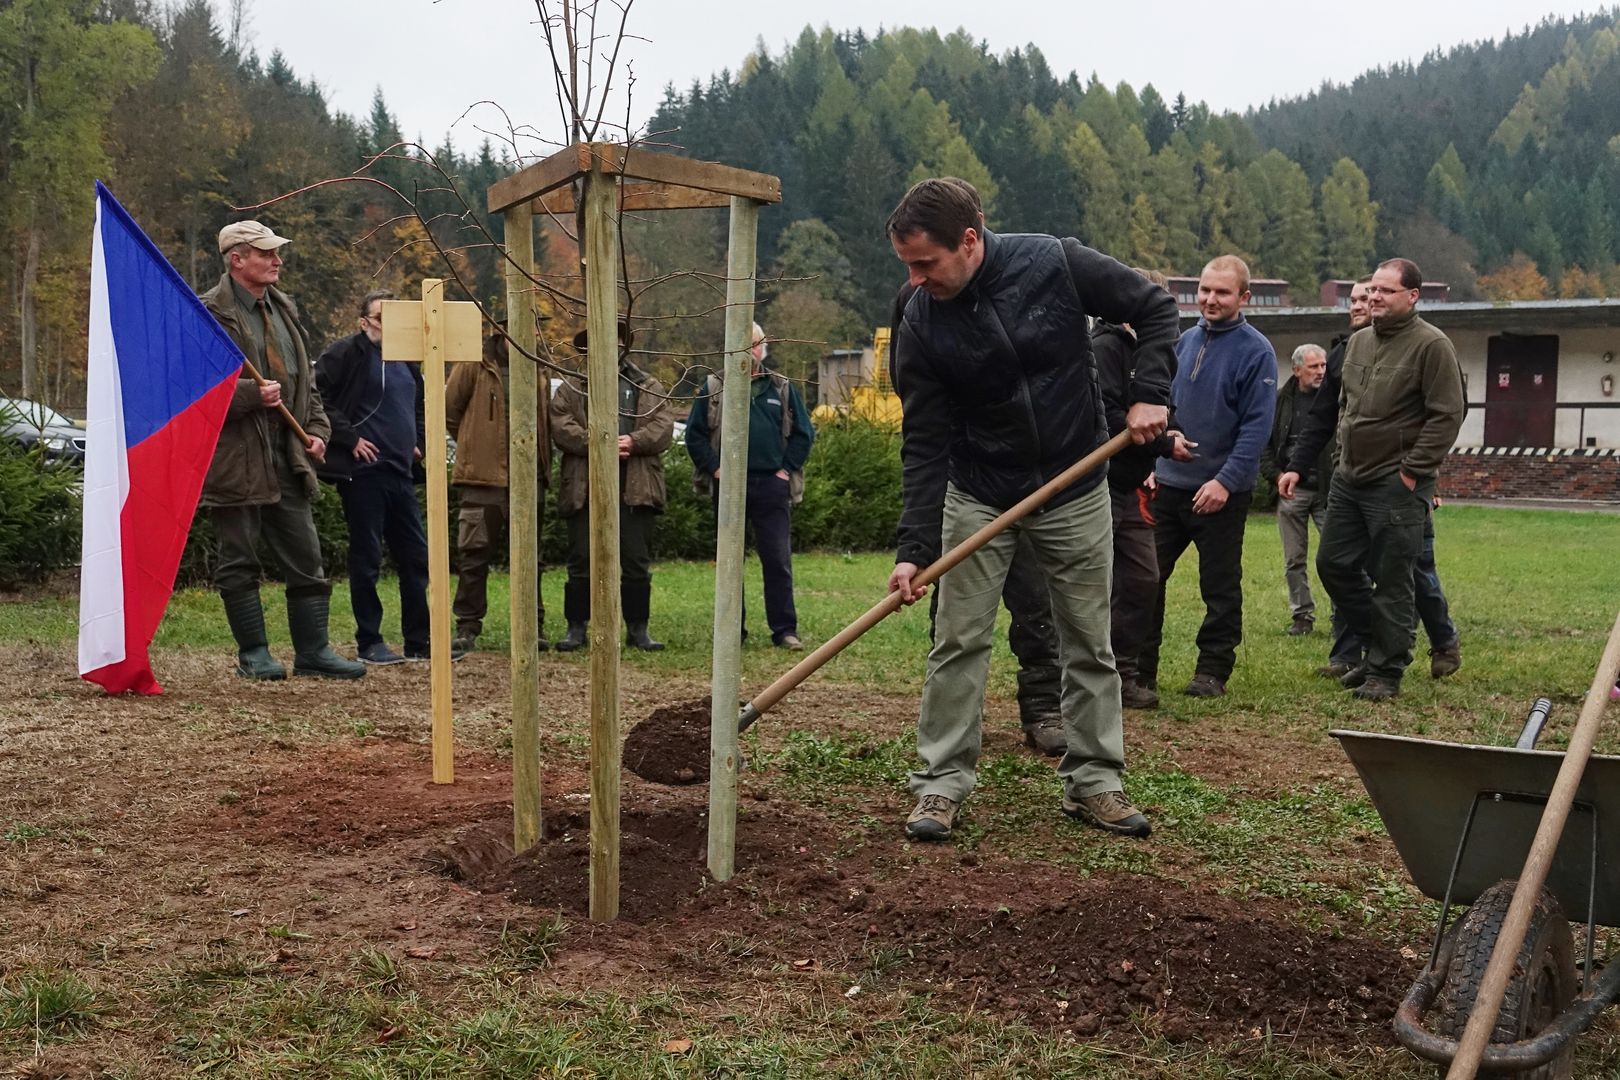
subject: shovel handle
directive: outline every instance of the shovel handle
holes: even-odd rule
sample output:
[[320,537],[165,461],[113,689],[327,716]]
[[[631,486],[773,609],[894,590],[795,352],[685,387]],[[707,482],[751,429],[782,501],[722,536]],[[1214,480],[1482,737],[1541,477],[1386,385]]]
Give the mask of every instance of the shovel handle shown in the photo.
[[[1130,434],[1122,431],[987,524],[919,572],[912,580],[913,589],[928,586],[983,547],[990,540],[1042,506],[1058,493],[1129,445]],[[744,707],[739,718],[739,732],[746,731],[767,711],[818,669],[878,623],[902,606],[900,593],[891,591],[881,600],[777,679]]]

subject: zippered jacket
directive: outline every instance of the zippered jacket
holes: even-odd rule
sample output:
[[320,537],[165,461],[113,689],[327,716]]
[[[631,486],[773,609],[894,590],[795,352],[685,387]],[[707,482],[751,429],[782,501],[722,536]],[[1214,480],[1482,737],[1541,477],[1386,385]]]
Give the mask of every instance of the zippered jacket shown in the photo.
[[1234,319],[1213,325],[1204,319],[1184,333],[1176,345],[1177,367],[1171,395],[1179,429],[1197,445],[1193,461],[1166,460],[1157,469],[1159,483],[1192,492],[1213,478],[1233,494],[1251,492],[1256,484],[1261,454],[1271,434],[1277,388],[1277,362],[1272,344],[1239,313]]
[[1352,335],[1345,353],[1338,436],[1339,452],[1336,475],[1351,483],[1364,484],[1399,470],[1418,481],[1436,477],[1459,432],[1465,410],[1461,372],[1452,343],[1441,331],[1414,314],[1396,321],[1380,320]]
[[[498,336],[486,337],[483,355],[478,363],[464,362],[454,364],[446,383],[445,402],[447,429],[456,442],[452,483],[462,486],[500,488],[509,487],[508,453],[509,447],[507,393],[498,359],[507,349],[506,341]],[[544,490],[551,478],[551,453],[548,369],[542,368],[538,376],[536,448],[539,487]]]
[[[316,470],[321,479],[336,482],[351,477],[355,468],[353,449],[359,438],[354,424],[378,404],[375,400],[366,400],[366,372],[370,357],[370,343],[363,330],[328,346],[315,363],[315,379],[332,431],[325,462],[317,464]],[[383,361],[400,376],[412,379],[415,386],[416,448],[425,447],[424,399],[423,382],[419,363]],[[425,472],[418,460],[412,464],[412,477],[415,482],[425,482]]]
[[[983,262],[959,295],[938,301],[923,290],[903,290],[896,303],[892,375],[902,406],[902,509],[896,560],[925,566],[940,555],[943,503],[948,482],[984,505],[1006,510],[1105,442],[1107,429],[1086,316],[1133,324],[1138,336],[1129,401],[1168,405],[1179,313],[1171,295],[1115,260],[1074,241],[1041,234],[997,234],[985,230]],[[1062,506],[1098,486],[1107,472],[1099,468],[1056,495],[1046,507]]]

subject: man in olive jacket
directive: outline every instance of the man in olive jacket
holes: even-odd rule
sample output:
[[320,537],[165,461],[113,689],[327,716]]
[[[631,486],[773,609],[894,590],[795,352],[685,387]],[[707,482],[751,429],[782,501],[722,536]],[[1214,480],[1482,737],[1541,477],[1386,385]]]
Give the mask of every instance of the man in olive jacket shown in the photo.
[[[662,453],[672,445],[674,420],[663,384],[630,362],[628,330],[621,322],[619,377],[616,389],[619,419],[621,600],[628,644],[646,651],[662,650],[665,645],[649,637],[651,540],[654,523],[667,502]],[[590,613],[590,534],[587,411],[584,377],[566,377],[551,400],[551,438],[562,454],[558,512],[567,520],[569,539],[568,578],[565,587],[566,634],[555,646],[560,651],[571,651],[584,646]],[[575,347],[583,353],[588,344],[585,330],[575,336]]]
[[1318,572],[1334,602],[1366,645],[1365,660],[1340,680],[1361,699],[1386,700],[1397,696],[1404,671],[1410,663],[1416,616],[1413,598],[1413,568],[1423,550],[1425,525],[1431,510],[1437,474],[1459,431],[1464,411],[1462,377],[1454,349],[1447,336],[1415,314],[1422,274],[1412,261],[1396,258],[1379,265],[1370,283],[1371,326],[1353,334],[1345,352],[1338,433],[1339,456],[1329,499],[1327,521],[1317,559]]
[[[473,650],[487,612],[487,581],[491,562],[510,525],[508,408],[509,348],[505,336],[495,333],[486,337],[480,362],[455,364],[446,386],[446,417],[448,430],[457,443],[452,478],[458,497],[458,586],[451,608],[457,625],[453,645],[456,652]],[[541,503],[551,475],[548,409],[550,383],[542,369],[539,380],[536,452]],[[539,652],[551,647],[544,634],[545,610],[540,598],[537,616]],[[543,566],[536,566],[537,584]]]
[[[311,505],[319,489],[312,462],[324,459],[330,426],[314,381],[306,334],[291,299],[276,287],[282,263],[278,250],[289,241],[255,220],[227,224],[217,239],[227,268],[219,283],[200,299],[265,380],[262,386],[244,370],[233,395],[198,503],[209,510],[220,548],[215,578],[238,649],[238,674],[253,679],[285,679],[285,668],[269,654],[259,591],[261,570],[256,547],[262,538],[284,570],[295,674],[345,678],[361,678],[365,666],[333,653],[328,642],[329,585],[325,577]],[[302,442],[281,411],[283,405],[309,438]]]

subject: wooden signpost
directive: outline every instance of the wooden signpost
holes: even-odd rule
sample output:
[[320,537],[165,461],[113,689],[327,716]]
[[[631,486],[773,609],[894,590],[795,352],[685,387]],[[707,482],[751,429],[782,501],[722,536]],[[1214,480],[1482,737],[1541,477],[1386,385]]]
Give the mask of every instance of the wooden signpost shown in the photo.
[[445,302],[442,279],[425,279],[421,301],[395,300],[382,302],[382,353],[384,361],[421,362],[424,385],[425,441],[423,461],[427,477],[428,513],[431,708],[432,712],[432,771],[435,784],[454,783],[449,570],[448,494],[445,404],[446,362],[476,362],[481,355],[480,318],[477,306],[469,302]]
[[[600,922],[618,916],[620,812],[618,463],[617,348],[621,259],[618,220],[621,213],[730,206],[732,215],[723,386],[743,388],[722,400],[727,459],[739,463],[722,470],[716,592],[714,708],[711,720],[713,772],[710,797],[709,868],[719,881],[733,874],[736,812],[737,714],[744,486],[741,462],[745,461],[756,233],[759,206],[780,201],[780,181],[774,176],[616,144],[579,142],[492,184],[486,203],[491,214],[505,214],[510,324],[531,325],[518,315],[512,299],[534,286],[531,223],[537,205],[545,213],[571,216],[582,207],[588,349],[587,372],[592,588],[590,713],[592,734],[590,918]],[[536,647],[532,594],[521,600],[513,577],[513,689],[515,847],[520,851],[539,838],[538,698],[518,687],[520,657],[532,658]],[[519,407],[518,373],[521,363],[513,351],[513,404],[509,417],[514,476],[511,496],[513,569],[534,565],[534,550],[519,551],[518,521],[533,521],[535,492],[519,490],[516,472],[520,445],[534,445],[535,411]],[[528,603],[529,626],[519,623],[518,604]]]

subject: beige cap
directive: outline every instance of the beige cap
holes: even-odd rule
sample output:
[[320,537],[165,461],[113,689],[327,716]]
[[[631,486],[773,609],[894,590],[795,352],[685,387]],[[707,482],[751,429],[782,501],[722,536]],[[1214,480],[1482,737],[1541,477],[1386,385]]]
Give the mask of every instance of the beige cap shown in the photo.
[[291,242],[289,239],[279,236],[266,226],[254,219],[230,223],[221,230],[218,237],[219,249],[222,255],[240,244],[249,244],[261,250],[273,250]]

